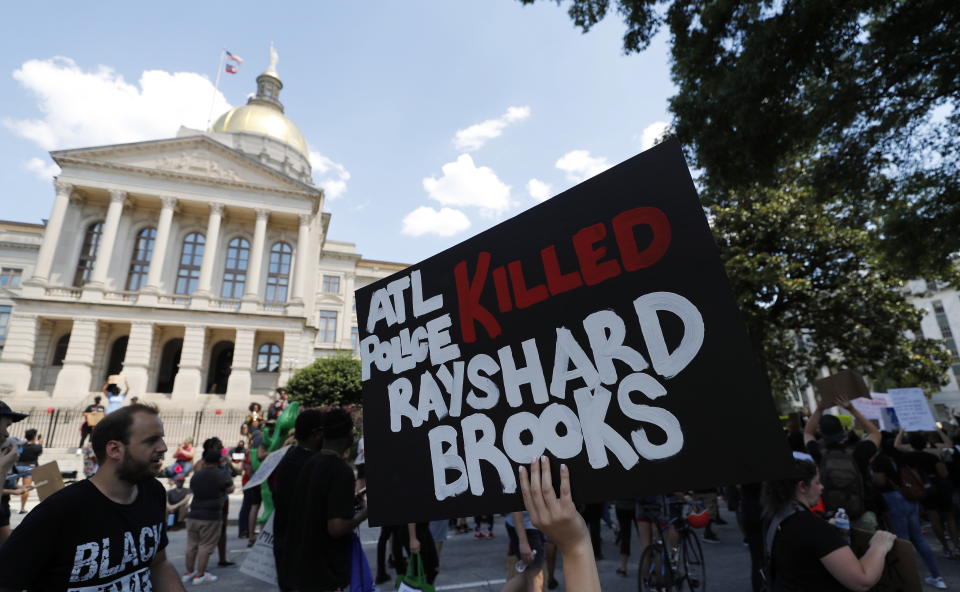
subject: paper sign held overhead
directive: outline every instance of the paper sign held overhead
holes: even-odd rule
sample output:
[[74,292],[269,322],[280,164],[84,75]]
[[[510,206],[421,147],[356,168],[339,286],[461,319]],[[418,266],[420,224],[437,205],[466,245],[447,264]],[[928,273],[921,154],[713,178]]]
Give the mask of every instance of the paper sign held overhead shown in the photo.
[[903,388],[901,389],[890,389],[887,394],[890,398],[900,426],[906,431],[937,431],[936,423],[922,388]]
[[834,406],[838,396],[844,397],[850,401],[863,397],[869,398],[871,394],[862,376],[854,370],[847,369],[840,372],[814,382],[815,389],[819,395],[820,407],[824,409]]
[[677,142],[670,140],[456,246],[392,276],[357,291],[370,523],[392,524],[517,510],[522,506],[516,476],[517,467],[543,455],[569,466],[578,503],[786,476],[793,465],[770,395],[761,377],[714,242]]

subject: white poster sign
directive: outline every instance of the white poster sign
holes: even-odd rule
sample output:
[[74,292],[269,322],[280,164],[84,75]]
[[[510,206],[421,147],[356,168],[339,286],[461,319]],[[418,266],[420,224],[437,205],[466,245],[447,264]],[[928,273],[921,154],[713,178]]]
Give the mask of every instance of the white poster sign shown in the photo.
[[852,405],[867,419],[880,421],[883,414],[883,409],[889,406],[888,402],[884,400],[879,400],[871,398],[861,397],[851,401]]
[[907,431],[933,431],[937,429],[934,417],[922,389],[918,388],[905,388],[903,389],[891,389],[887,392],[892,402],[900,425]]
[[289,445],[281,448],[269,454],[261,463],[258,469],[250,479],[243,487],[244,490],[260,485],[267,480],[270,475],[276,468],[290,447]]
[[277,586],[277,580],[275,560],[273,549],[273,525],[274,517],[272,513],[259,534],[255,544],[250,550],[241,566],[240,571],[245,574],[272,585]]

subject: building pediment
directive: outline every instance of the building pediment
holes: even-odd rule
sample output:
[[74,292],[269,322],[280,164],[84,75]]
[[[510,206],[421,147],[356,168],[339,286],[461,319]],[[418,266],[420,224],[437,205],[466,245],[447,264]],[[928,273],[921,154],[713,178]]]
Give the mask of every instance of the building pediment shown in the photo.
[[318,197],[322,190],[294,179],[204,135],[198,135],[172,139],[58,151],[50,154],[61,168],[78,167],[108,168],[152,176],[163,176],[209,184],[238,186],[273,192],[307,194]]

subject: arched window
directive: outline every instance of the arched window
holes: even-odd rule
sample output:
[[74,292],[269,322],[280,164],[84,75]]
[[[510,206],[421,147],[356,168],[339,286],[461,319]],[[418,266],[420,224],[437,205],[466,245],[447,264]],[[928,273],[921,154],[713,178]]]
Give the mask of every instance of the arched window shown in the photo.
[[249,242],[241,237],[235,237],[228,244],[221,295],[222,298],[240,299],[243,295],[249,261]]
[[55,345],[53,357],[51,363],[52,366],[62,366],[66,355],[71,335],[69,332],[60,337]]
[[184,239],[175,288],[175,294],[187,295],[192,294],[197,288],[205,244],[205,236],[201,233],[194,232],[187,235]]
[[138,291],[146,284],[150,263],[153,253],[156,236],[156,229],[151,227],[142,229],[137,235],[132,257],[131,260],[126,289],[129,291]]
[[286,302],[292,256],[292,247],[284,242],[277,242],[271,247],[266,288],[266,302]]
[[278,345],[271,343],[266,343],[259,346],[258,353],[256,372],[279,372],[281,357],[281,350]]
[[87,227],[79,256],[74,278],[73,283],[74,287],[81,287],[89,281],[97,256],[102,235],[103,227],[103,222],[99,221],[91,224]]

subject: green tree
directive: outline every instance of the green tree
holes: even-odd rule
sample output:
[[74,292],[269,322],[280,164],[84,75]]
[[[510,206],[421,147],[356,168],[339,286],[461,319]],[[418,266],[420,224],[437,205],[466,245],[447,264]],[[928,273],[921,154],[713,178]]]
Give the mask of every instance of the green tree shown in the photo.
[[642,51],[665,24],[671,36],[672,74],[679,91],[670,101],[676,131],[695,165],[703,171],[702,182],[713,190],[749,190],[755,186],[777,187],[784,172],[802,162],[811,179],[810,198],[828,204],[843,194],[846,206],[862,216],[848,221],[861,228],[869,221],[876,225],[877,253],[903,277],[942,277],[956,281],[953,257],[960,247],[960,93],[960,4],[954,0],[857,0],[848,2],[801,0],[571,0],[568,12],[575,25],[585,32],[615,9],[627,26],[623,44],[625,52]]
[[920,386],[932,389],[941,386],[951,358],[939,341],[923,338],[918,328],[922,313],[906,301],[900,290],[901,282],[876,260],[871,233],[844,225],[845,213],[841,205],[822,205],[811,197],[812,189],[804,175],[791,171],[791,178],[778,188],[756,187],[733,192],[704,191],[703,197],[726,269],[754,346],[775,393],[780,396],[810,383],[821,367],[854,367],[886,386]]
[[350,352],[338,352],[330,357],[319,358],[309,365],[296,372],[286,385],[290,400],[299,401],[304,407],[361,405],[362,384],[361,379],[361,368],[359,360],[353,358]]

